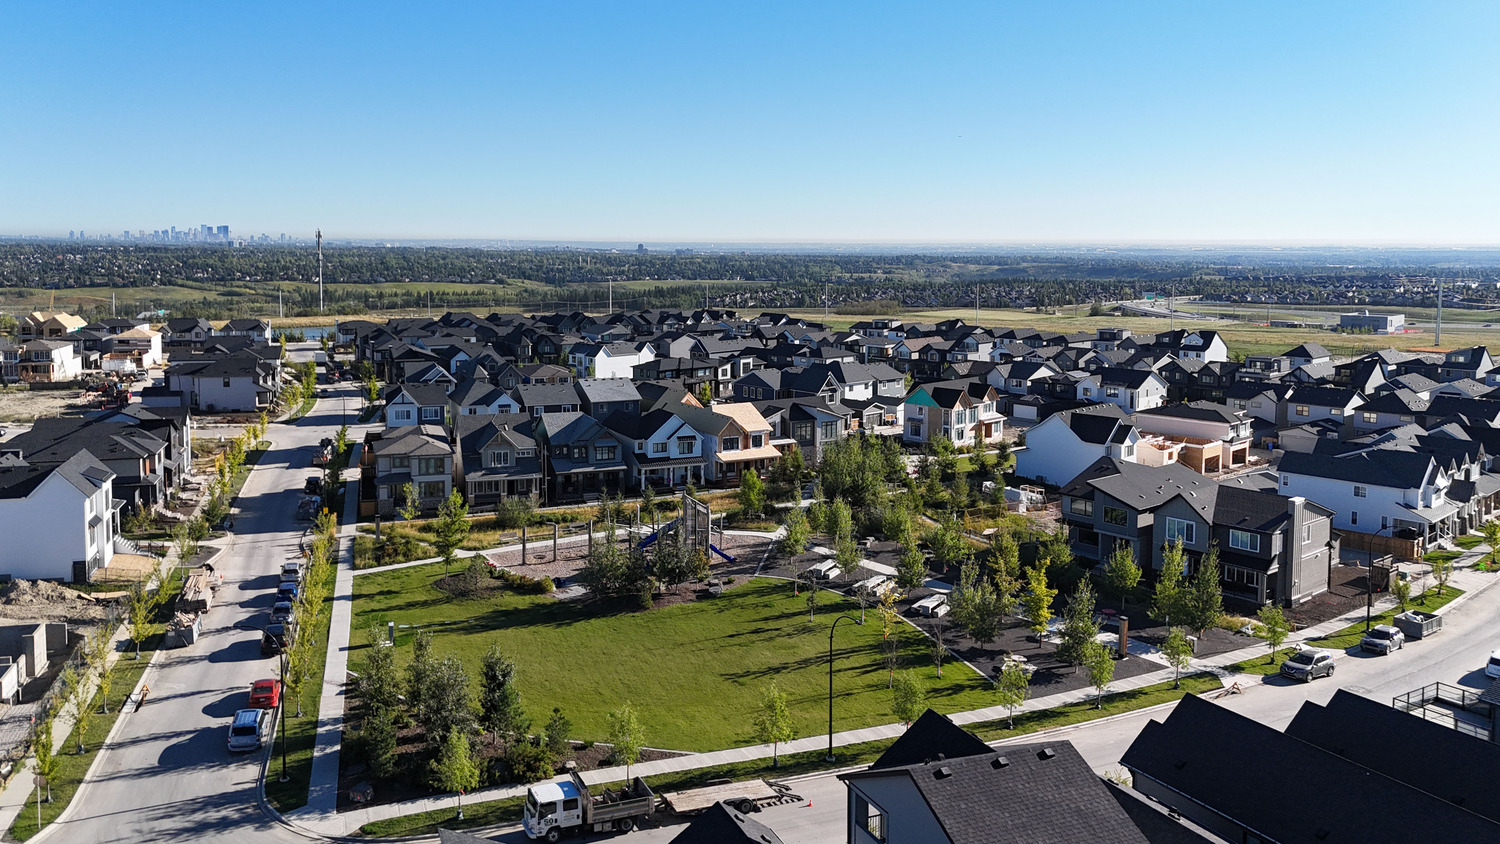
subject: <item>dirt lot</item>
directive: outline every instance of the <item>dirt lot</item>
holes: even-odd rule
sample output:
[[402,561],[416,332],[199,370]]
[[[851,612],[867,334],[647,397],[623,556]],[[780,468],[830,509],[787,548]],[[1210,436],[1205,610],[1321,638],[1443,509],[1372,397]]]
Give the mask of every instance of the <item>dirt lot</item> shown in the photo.
[[105,604],[90,596],[69,588],[45,581],[16,580],[6,584],[0,590],[0,624],[33,624],[48,621],[65,621],[75,625],[92,624],[103,620],[106,613]]
[[7,388],[0,390],[0,426],[9,423],[29,423],[38,418],[78,413],[90,409],[97,409],[97,405],[82,400],[83,393],[79,390],[32,391],[27,389]]

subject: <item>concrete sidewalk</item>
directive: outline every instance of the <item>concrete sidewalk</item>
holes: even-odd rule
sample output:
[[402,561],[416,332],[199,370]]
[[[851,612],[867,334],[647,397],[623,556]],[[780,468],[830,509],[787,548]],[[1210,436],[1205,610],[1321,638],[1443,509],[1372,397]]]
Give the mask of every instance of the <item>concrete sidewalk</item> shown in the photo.
[[[333,837],[353,835],[366,823],[435,810],[454,810],[456,795],[448,794],[357,809],[340,813],[314,803],[284,816],[287,821],[310,833]],[[647,777],[770,758],[777,749],[765,743],[630,765],[630,775]],[[1269,648],[1257,639],[1254,645],[1194,661],[1183,673],[1209,671],[1231,683],[1237,675],[1226,673],[1225,667],[1253,658],[1267,656]],[[1465,590],[1465,594],[1438,611],[1441,615],[1495,584],[1500,575],[1456,568],[1448,585]],[[905,731],[905,725],[894,723],[834,733],[832,744],[838,747],[896,738]],[[1097,692],[1090,688],[1030,699],[1016,709],[1017,714],[1093,701]],[[1284,647],[1324,636],[1364,620],[1364,608],[1290,635]],[[1173,680],[1175,671],[1165,668],[1110,683],[1108,694],[1129,691]],[[465,805],[524,796],[528,787],[512,785],[487,788],[465,795]],[[948,715],[957,724],[976,724],[1005,718],[1011,713],[1006,706],[993,706]],[[778,750],[782,754],[816,751],[829,747],[827,733],[782,743]],[[586,783],[593,785],[625,780],[625,767],[611,767],[581,773]],[[1387,596],[1374,603],[1376,613],[1395,606],[1395,601]],[[1468,552],[1460,561],[1470,564],[1489,550]],[[320,786],[315,766],[314,789]],[[320,731],[319,744],[321,752],[324,734]]]

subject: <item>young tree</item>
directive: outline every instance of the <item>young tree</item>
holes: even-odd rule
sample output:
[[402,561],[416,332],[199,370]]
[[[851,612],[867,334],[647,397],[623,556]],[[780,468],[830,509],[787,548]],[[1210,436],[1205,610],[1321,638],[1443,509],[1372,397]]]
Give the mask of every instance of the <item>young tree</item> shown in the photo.
[[1220,570],[1218,562],[1218,552],[1216,544],[1210,544],[1209,549],[1201,558],[1194,573],[1187,598],[1188,610],[1184,620],[1201,632],[1217,623],[1222,614],[1222,588],[1220,582]]
[[805,513],[799,508],[794,507],[786,512],[784,520],[786,531],[779,544],[780,553],[790,560],[805,552],[810,538],[810,527]]
[[401,517],[408,522],[414,520],[420,515],[421,509],[417,493],[417,489],[414,483],[410,482],[403,485],[401,494],[402,503],[398,512]]
[[1181,627],[1173,627],[1168,632],[1160,648],[1161,652],[1168,662],[1174,668],[1174,689],[1180,688],[1180,672],[1189,666],[1192,655],[1192,644]]
[[1442,596],[1444,588],[1452,576],[1453,568],[1453,560],[1446,555],[1436,555],[1431,561],[1430,565],[1432,576],[1438,587],[1438,595]]
[[992,565],[997,571],[1013,579],[1019,577],[1021,573],[1019,558],[1019,546],[1014,537],[1008,530],[998,530],[992,536],[991,542],[992,558]]
[[965,629],[974,640],[983,646],[992,643],[998,635],[1002,615],[999,598],[992,584],[980,575],[978,564],[968,561],[960,568],[958,582],[950,597],[953,608],[951,612],[956,622]]
[[521,703],[515,675],[515,667],[502,650],[499,643],[494,642],[483,659],[481,670],[480,699],[480,725],[495,738],[504,737],[508,741],[525,733],[527,726]]
[[942,665],[947,655],[946,624],[944,617],[940,616],[935,618],[931,629],[930,642],[930,653],[937,671],[937,677],[942,678]]
[[1094,617],[1096,600],[1089,578],[1085,577],[1079,581],[1074,594],[1065,610],[1060,635],[1061,642],[1057,650],[1058,656],[1077,665],[1084,663],[1091,643],[1095,643],[1098,627]]
[[835,560],[843,571],[851,573],[859,563],[861,556],[854,537],[852,517],[852,512],[848,504],[840,499],[835,499],[829,509],[829,537],[835,551]]
[[1186,587],[1184,583],[1184,573],[1185,557],[1181,538],[1165,545],[1162,555],[1163,563],[1155,588],[1152,614],[1170,625],[1175,618],[1180,623],[1185,620],[1186,610]]
[[53,737],[54,715],[50,710],[44,707],[41,716],[34,727],[32,739],[35,774],[46,781],[46,802],[51,803],[50,785],[58,772],[59,762],[55,754],[53,745],[54,741]]
[[64,710],[71,712],[74,722],[74,733],[77,739],[77,754],[82,755],[85,751],[85,736],[93,713],[92,708],[93,690],[86,670],[81,670],[70,663],[62,673],[60,680]]
[[892,688],[893,700],[893,714],[908,727],[922,713],[923,693],[920,681],[911,670],[904,670],[896,674]]
[[108,630],[101,629],[89,637],[84,653],[87,664],[96,677],[97,692],[101,700],[104,714],[108,714],[108,699],[112,686],[113,678],[107,661],[113,650],[113,640]]
[[1114,661],[1107,647],[1096,641],[1092,641],[1090,646],[1086,647],[1083,660],[1087,668],[1090,684],[1097,690],[1096,703],[1096,709],[1102,708],[1102,698],[1114,676],[1115,670]]
[[147,592],[144,583],[138,582],[132,586],[128,600],[128,634],[135,647],[135,659],[139,660],[141,646],[154,630],[152,619],[154,598]]
[[950,567],[960,567],[973,557],[973,551],[964,535],[961,522],[955,518],[949,518],[928,534],[926,542],[933,553],[935,559],[946,573]]
[[766,500],[765,487],[757,471],[753,469],[748,469],[742,472],[737,497],[741,510],[742,515],[748,518],[758,517],[764,513]]
[[1125,600],[1128,593],[1137,586],[1142,577],[1141,567],[1136,563],[1133,547],[1128,542],[1118,542],[1106,565],[1105,576],[1112,588],[1119,592],[1121,601],[1121,613],[1125,611]]
[[1007,661],[998,675],[996,687],[999,705],[1008,707],[1008,729],[1014,729],[1014,712],[1017,707],[1024,705],[1029,696],[1029,679],[1024,668],[1019,663]]
[[463,793],[476,787],[480,780],[480,771],[474,761],[468,738],[463,732],[455,730],[447,734],[438,756],[431,764],[432,778],[431,783],[435,788],[457,794],[459,820],[463,818],[462,801]]
[[928,572],[925,558],[918,547],[914,543],[904,546],[897,568],[896,583],[903,590],[908,592],[923,585],[927,580]]
[[1500,519],[1491,519],[1481,526],[1484,542],[1490,547],[1489,560],[1493,565],[1497,559],[1496,555],[1500,550]]
[[1396,578],[1391,581],[1390,591],[1392,595],[1397,601],[1401,611],[1405,613],[1411,598],[1412,586],[1409,579],[1400,578]]
[[1270,604],[1260,607],[1258,614],[1259,626],[1258,632],[1265,638],[1270,650],[1268,661],[1274,664],[1276,653],[1290,632],[1290,625],[1280,607]]
[[1046,633],[1051,616],[1051,607],[1057,592],[1048,585],[1046,570],[1041,564],[1029,569],[1027,584],[1028,589],[1021,597],[1021,602],[1029,622],[1029,630],[1036,636],[1039,644]]
[[436,659],[432,651],[432,633],[418,629],[413,638],[413,648],[411,658],[406,667],[406,696],[413,716],[419,723],[425,718],[424,711],[427,707],[430,687]]
[[472,526],[468,520],[468,505],[459,491],[455,489],[440,506],[434,524],[434,538],[432,543],[443,559],[446,579],[457,548],[467,539]]
[[446,656],[433,665],[428,681],[428,688],[421,718],[417,720],[430,744],[441,744],[453,731],[466,734],[472,731],[473,719],[470,680],[460,660],[453,656]]
[[381,708],[374,708],[365,717],[362,736],[366,759],[373,774],[383,779],[388,779],[394,775],[397,765],[397,733],[392,713],[388,710]]
[[570,720],[563,715],[562,710],[555,706],[545,728],[545,742],[548,751],[555,761],[563,758],[572,749],[569,739],[572,728]]
[[766,689],[762,702],[761,711],[755,720],[755,735],[757,741],[773,743],[773,767],[779,767],[779,743],[796,739],[796,733],[790,713],[787,697],[779,688],[774,678]]
[[628,700],[621,708],[607,714],[607,737],[613,748],[613,755],[616,763],[622,762],[627,766],[626,781],[630,781],[630,767],[638,760],[645,741],[643,728]]

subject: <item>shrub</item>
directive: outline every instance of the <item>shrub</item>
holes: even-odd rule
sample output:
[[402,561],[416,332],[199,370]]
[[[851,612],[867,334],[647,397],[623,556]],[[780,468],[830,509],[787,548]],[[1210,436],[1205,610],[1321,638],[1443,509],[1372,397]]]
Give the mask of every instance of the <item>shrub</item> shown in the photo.
[[539,742],[529,737],[524,737],[508,744],[504,754],[498,762],[501,767],[502,782],[521,784],[528,784],[550,779],[554,776],[553,760],[548,749]]
[[498,504],[495,516],[496,527],[502,530],[518,529],[524,526],[528,526],[534,522],[534,506],[529,498],[509,498]]
[[1238,632],[1248,625],[1254,625],[1255,621],[1252,619],[1237,615],[1231,614],[1224,614],[1220,616],[1216,626],[1229,632]]
[[554,591],[555,586],[550,577],[544,577],[539,579],[520,574],[507,569],[502,568],[497,570],[497,576],[507,588],[519,593],[528,594],[546,594]]

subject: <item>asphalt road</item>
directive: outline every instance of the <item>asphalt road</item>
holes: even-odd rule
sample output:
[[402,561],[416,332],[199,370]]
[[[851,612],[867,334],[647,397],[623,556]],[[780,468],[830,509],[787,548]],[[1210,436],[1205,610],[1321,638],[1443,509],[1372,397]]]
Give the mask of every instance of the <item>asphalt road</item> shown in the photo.
[[305,842],[307,838],[272,821],[258,808],[257,781],[264,753],[230,754],[226,748],[228,722],[237,709],[244,707],[251,682],[278,675],[277,659],[259,656],[259,625],[265,625],[283,562],[298,554],[298,540],[307,525],[293,517],[319,439],[334,435],[342,420],[340,399],[319,400],[312,413],[292,425],[272,424],[266,435],[273,445],[250,474],[238,502],[237,530],[216,564],[225,578],[215,606],[205,617],[204,636],[190,647],[165,651],[147,678],[152,693],[140,711],[127,714],[92,780],[62,823],[54,823],[44,833],[49,841],[70,842],[232,841]]

